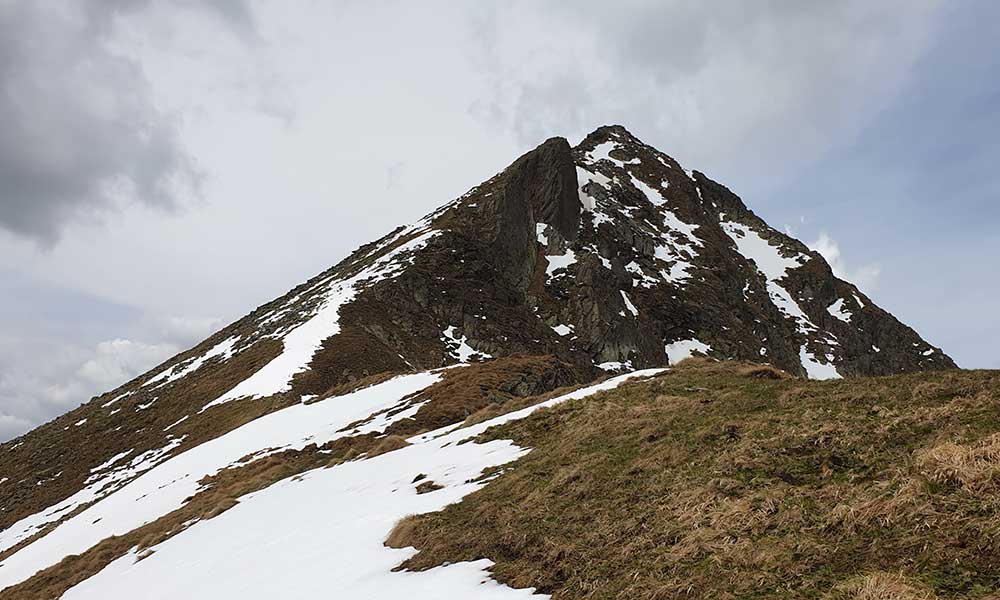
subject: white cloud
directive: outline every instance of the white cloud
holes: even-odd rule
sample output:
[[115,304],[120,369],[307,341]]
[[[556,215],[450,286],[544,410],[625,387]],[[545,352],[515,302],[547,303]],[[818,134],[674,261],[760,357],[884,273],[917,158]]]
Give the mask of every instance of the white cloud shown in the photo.
[[856,267],[848,267],[842,255],[839,244],[825,232],[821,232],[816,240],[808,245],[825,258],[836,276],[854,284],[868,294],[876,290],[881,273],[881,267],[876,263],[871,263]]
[[775,3],[749,9],[735,3],[720,7],[676,2],[574,3],[570,9],[547,3],[435,3],[432,9],[413,3],[254,3],[235,20],[255,25],[253,35],[229,36],[218,19],[187,2],[140,3],[108,33],[110,49],[141,68],[157,107],[177,117],[179,141],[206,174],[203,205],[169,220],[155,211],[130,208],[102,229],[79,223],[67,228],[62,243],[41,260],[34,249],[0,237],[0,251],[12,264],[52,281],[101,295],[115,289],[115,300],[155,313],[206,313],[237,317],[329,266],[351,250],[463,193],[551,134],[576,139],[600,124],[620,120],[644,139],[742,192],[748,176],[775,186],[802,161],[847,138],[895,94],[929,39],[936,1],[893,2]]
[[937,0],[893,0],[875,3],[859,0],[830,3],[770,3],[610,2],[596,0],[561,4],[528,2],[494,3],[481,19],[481,66],[491,85],[488,98],[474,108],[487,124],[515,129],[526,144],[554,134],[585,133],[604,121],[622,122],[646,141],[710,174],[747,175],[763,170],[774,180],[851,138],[898,94],[932,40],[942,3]]
[[123,338],[106,340],[90,346],[59,339],[45,339],[31,336],[30,332],[0,336],[0,441],[16,436],[144,373],[181,351],[194,345],[218,329],[221,320],[208,318],[176,317],[146,317],[140,324],[146,335],[160,341],[152,343]]
[[181,348],[172,344],[150,344],[124,339],[107,340],[88,348],[58,342],[5,337],[0,340],[0,436],[5,439],[23,432],[73,408],[95,396],[116,387],[151,368],[177,353]]
[[30,420],[6,414],[0,413],[0,440],[4,441],[20,435],[35,425]]
[[166,316],[147,319],[151,322],[150,327],[155,334],[156,338],[167,342],[186,347],[197,343],[205,339],[225,325],[224,320],[217,317],[175,316]]
[[94,350],[94,355],[80,366],[74,374],[75,378],[97,390],[108,390],[144,372],[150,368],[177,353],[178,348],[170,344],[147,344],[125,339],[115,339],[100,342]]

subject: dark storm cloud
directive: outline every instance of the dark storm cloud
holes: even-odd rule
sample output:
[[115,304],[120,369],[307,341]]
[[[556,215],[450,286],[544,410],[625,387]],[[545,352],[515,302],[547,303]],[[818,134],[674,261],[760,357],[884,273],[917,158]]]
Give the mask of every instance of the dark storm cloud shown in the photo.
[[[169,210],[175,208],[183,198],[196,195],[202,174],[178,141],[177,123],[172,116],[157,109],[139,64],[114,52],[107,39],[116,19],[145,8],[148,2],[137,0],[52,3],[16,1],[0,3],[0,122],[4,123],[0,143],[0,228],[50,244],[56,241],[64,225],[76,219],[94,219],[131,201]],[[210,11],[240,31],[252,31],[252,18],[243,2],[233,0],[212,3]]]

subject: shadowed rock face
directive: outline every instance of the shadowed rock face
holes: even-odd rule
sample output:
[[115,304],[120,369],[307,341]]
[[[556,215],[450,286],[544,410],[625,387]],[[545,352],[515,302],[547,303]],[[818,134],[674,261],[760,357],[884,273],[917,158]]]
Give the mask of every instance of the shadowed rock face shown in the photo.
[[484,198],[475,226],[493,247],[493,259],[510,283],[521,293],[526,291],[531,281],[538,253],[536,241],[536,227],[538,223],[551,224],[564,239],[575,240],[578,232],[580,209],[572,150],[564,138],[552,138],[520,158],[504,171],[495,191]]
[[562,138],[552,138],[519,159],[506,170],[507,185],[506,196],[509,202],[517,206],[519,210],[529,211],[538,223],[545,223],[555,228],[565,240],[572,242],[577,238],[581,210],[574,159],[568,142]]

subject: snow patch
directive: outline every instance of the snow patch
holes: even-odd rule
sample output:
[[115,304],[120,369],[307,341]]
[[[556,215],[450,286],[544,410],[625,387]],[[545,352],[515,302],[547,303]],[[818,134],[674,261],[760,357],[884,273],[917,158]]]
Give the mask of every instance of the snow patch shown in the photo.
[[[664,224],[669,230],[679,233],[686,238],[689,245],[698,247],[703,246],[703,241],[693,233],[700,226],[687,223],[681,220],[671,211],[665,208],[662,208]],[[695,252],[693,248],[687,248],[693,254]]]
[[[256,460],[287,449],[301,449],[310,444],[320,445],[347,435],[346,426],[385,410],[406,407],[409,395],[424,389],[441,379],[441,374],[432,372],[401,376],[342,396],[310,404],[298,404],[267,414],[223,435],[160,462],[161,458],[182,442],[183,438],[172,439],[168,445],[136,456],[128,465],[94,481],[72,497],[44,511],[21,520],[0,534],[0,552],[35,534],[46,524],[56,520],[89,501],[98,501],[62,523],[47,534],[7,558],[0,569],[0,589],[23,581],[39,570],[55,564],[68,555],[81,553],[111,535],[121,535],[176,509],[200,489],[198,481],[252,454]],[[146,471],[110,494],[100,492],[108,483],[133,476],[133,471]],[[149,597],[147,590],[137,595],[116,593],[104,597]],[[397,415],[381,422],[386,425],[401,417]],[[283,524],[286,518],[275,518],[274,523]],[[186,597],[212,597],[197,593]],[[241,556],[242,552],[233,552],[230,557]],[[241,576],[226,582],[243,581]],[[328,546],[332,537],[322,542]]]
[[[638,310],[631,301],[627,294],[624,290],[620,290],[620,293],[625,304],[626,308],[634,317],[638,317]],[[621,315],[624,316],[624,312],[621,313]]]
[[213,358],[220,357],[221,361],[226,361],[233,356],[235,344],[239,341],[240,336],[233,336],[221,342],[212,348],[203,355],[195,358],[182,368],[178,369],[183,363],[174,365],[143,383],[142,387],[156,383],[160,383],[155,387],[161,387],[179,379],[199,369],[204,363]]
[[459,336],[455,326],[449,326],[442,334],[441,339],[449,349],[450,354],[461,362],[466,363],[475,358],[492,358],[491,355],[477,351],[468,344],[468,340],[465,334]]
[[625,270],[633,275],[633,286],[648,288],[658,284],[658,280],[646,274],[638,263],[634,261],[631,261],[624,266]]
[[853,316],[850,312],[846,311],[844,301],[842,298],[838,298],[836,302],[835,302],[827,308],[827,311],[834,317],[849,324]]
[[676,364],[681,361],[692,356],[696,352],[706,354],[711,350],[711,346],[693,338],[692,339],[682,340],[670,343],[665,346],[665,351],[668,358],[669,364]]
[[180,424],[185,421],[189,418],[189,415],[185,415],[176,421],[165,427],[163,431],[165,432]]
[[632,370],[632,365],[631,361],[624,362],[614,361],[607,361],[597,364],[596,366],[604,371],[615,372],[620,372],[624,370]]
[[[163,447],[145,452],[135,457],[128,463],[105,473],[100,472],[119,462],[124,456],[115,457],[99,467],[84,483],[85,487],[66,499],[41,511],[23,518],[0,533],[0,553],[32,537],[51,523],[55,522],[83,506],[101,499],[111,494],[125,482],[156,465],[156,461],[175,448],[182,440],[171,440]],[[49,537],[49,535],[21,550],[0,566],[0,588],[22,581],[44,566],[33,569],[29,567],[30,573],[16,573],[18,561],[15,557],[28,550]],[[20,578],[10,584],[6,578],[12,571]],[[45,565],[53,564],[67,554],[61,554],[59,559]],[[7,568],[12,564],[16,566],[11,569]]]
[[678,284],[683,283],[690,278],[690,271],[693,267],[693,264],[683,258],[668,246],[659,246],[654,249],[654,256],[658,259],[670,263],[669,269],[660,271],[661,276],[668,282]]
[[651,203],[656,206],[662,206],[665,201],[660,191],[650,186],[630,173],[629,176],[633,185],[641,192],[642,192]]
[[110,459],[104,463],[90,470],[91,473],[96,473],[104,470],[112,466],[120,460],[131,454],[135,449],[131,449],[124,452],[118,454],[114,456]]
[[577,258],[572,250],[567,250],[564,254],[558,255],[549,255],[545,257],[548,262],[546,269],[547,278],[551,279],[558,270],[566,269],[571,265],[577,262]]
[[734,242],[740,254],[754,262],[759,270],[770,280],[778,280],[783,278],[788,270],[800,267],[808,257],[801,254],[795,257],[787,257],[781,254],[778,248],[771,245],[755,231],[740,223],[730,221],[721,223],[721,227]]
[[545,223],[536,223],[536,238],[538,242],[544,246],[548,246],[548,239],[545,233],[547,226]]
[[569,335],[574,332],[574,327],[571,325],[560,324],[555,326],[551,327],[557,334],[564,337]]
[[111,400],[101,405],[102,408],[107,408],[126,397],[128,397],[134,393],[131,391],[127,391],[115,397]]
[[832,363],[832,358],[828,356],[824,358],[826,362],[820,362],[814,354],[808,350],[806,346],[800,347],[800,360],[803,367],[806,371],[809,379],[823,380],[843,378]]
[[766,280],[766,288],[774,305],[786,315],[794,320],[800,332],[807,333],[819,331],[796,301],[780,282],[786,275],[788,270],[802,266],[809,257],[800,253],[793,257],[786,257],[774,246],[749,227],[741,223],[728,221],[720,224],[723,230],[734,242],[740,254],[755,264]]
[[612,162],[618,166],[623,167],[627,164],[640,164],[640,159],[635,158],[624,161],[614,158],[609,153],[616,149],[620,149],[618,143],[611,141],[606,141],[595,146],[594,149],[585,154],[589,162],[595,163],[601,160],[607,160]]

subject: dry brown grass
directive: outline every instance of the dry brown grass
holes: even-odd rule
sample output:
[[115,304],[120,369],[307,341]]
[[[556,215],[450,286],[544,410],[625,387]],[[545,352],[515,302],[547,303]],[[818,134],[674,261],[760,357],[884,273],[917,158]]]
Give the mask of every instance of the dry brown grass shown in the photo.
[[572,367],[553,356],[513,355],[442,372],[442,380],[412,398],[413,402],[426,402],[411,419],[397,422],[387,430],[391,433],[407,436],[464,421],[478,413],[480,417],[490,414],[495,416],[540,401],[539,396],[581,381],[584,377]]
[[1000,434],[995,434],[974,444],[963,444],[951,442],[942,443],[921,453],[918,458],[918,466],[927,478],[938,483],[950,483],[973,489],[994,488],[1000,471]]
[[397,522],[387,537],[384,542],[385,546],[398,549],[402,548],[411,547],[414,535],[416,531],[417,524],[414,516],[407,516]]
[[366,457],[373,457],[400,449],[409,445],[405,438],[397,435],[386,435],[378,440],[370,451],[366,455]]
[[496,578],[515,587],[533,587],[556,598],[809,598],[831,600],[890,598],[993,598],[1000,588],[1000,498],[993,486],[1000,413],[1000,376],[995,373],[926,374],[873,379],[815,382],[747,373],[747,366],[694,359],[653,380],[560,405],[487,432],[487,438],[510,438],[534,450],[481,490],[441,512],[406,519],[389,541],[421,550],[402,566],[418,570],[449,562],[490,558]]
[[901,574],[879,572],[870,574],[846,586],[845,589],[850,592],[852,600],[936,600],[937,597],[923,586],[915,585]]
[[791,379],[793,376],[784,371],[769,365],[752,365],[744,367],[740,370],[740,374],[746,377],[752,377],[756,378],[780,380],[781,379]]

